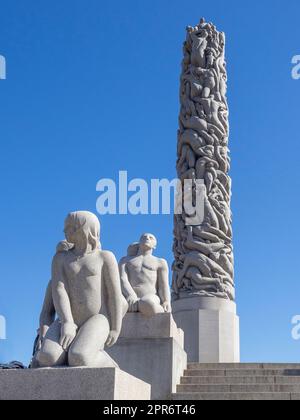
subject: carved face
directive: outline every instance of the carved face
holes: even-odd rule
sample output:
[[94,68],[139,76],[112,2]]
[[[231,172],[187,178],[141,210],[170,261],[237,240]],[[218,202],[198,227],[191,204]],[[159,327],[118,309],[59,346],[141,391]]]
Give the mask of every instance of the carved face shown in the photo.
[[75,238],[76,230],[75,225],[72,221],[70,217],[68,217],[65,222],[64,232],[65,234],[66,239],[68,243],[73,243],[75,242]]
[[140,245],[144,247],[145,248],[151,249],[155,249],[157,245],[157,241],[154,235],[152,234],[143,234],[140,240]]

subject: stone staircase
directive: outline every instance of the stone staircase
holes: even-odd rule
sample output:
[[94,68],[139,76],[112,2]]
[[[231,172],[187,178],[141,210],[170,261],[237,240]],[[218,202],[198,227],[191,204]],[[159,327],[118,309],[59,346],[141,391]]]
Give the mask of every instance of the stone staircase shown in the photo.
[[173,400],[187,401],[188,400],[300,400],[300,364],[197,364],[193,363],[188,365],[180,384],[177,388],[177,393],[172,396]]

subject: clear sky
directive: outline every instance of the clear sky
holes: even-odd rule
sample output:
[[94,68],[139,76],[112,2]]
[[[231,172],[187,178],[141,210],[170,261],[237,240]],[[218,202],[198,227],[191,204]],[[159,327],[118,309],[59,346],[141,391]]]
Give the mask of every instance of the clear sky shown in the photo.
[[[1,203],[0,312],[7,320],[7,341],[0,340],[0,362],[14,360],[29,361],[44,292],[50,276],[50,264],[56,245],[63,237],[63,221],[69,211],[84,209],[96,212],[96,183],[101,177],[116,179],[120,170],[127,170],[130,178],[175,178],[179,76],[186,25],[195,25],[203,15],[226,33],[230,107],[236,278],[238,311],[241,318],[241,348],[243,361],[300,362],[300,342],[291,339],[291,317],[300,313],[299,214],[300,161],[299,128],[300,82],[291,78],[292,57],[300,53],[299,0],[230,1],[128,0],[101,1],[97,0],[56,0],[51,2],[0,0],[0,53],[7,59],[7,80],[0,80],[0,127],[1,131],[0,178]],[[124,256],[128,244],[138,239],[144,231],[153,232],[159,239],[157,254],[172,263],[172,216],[106,216],[101,218],[103,248],[114,251],[118,258]]]

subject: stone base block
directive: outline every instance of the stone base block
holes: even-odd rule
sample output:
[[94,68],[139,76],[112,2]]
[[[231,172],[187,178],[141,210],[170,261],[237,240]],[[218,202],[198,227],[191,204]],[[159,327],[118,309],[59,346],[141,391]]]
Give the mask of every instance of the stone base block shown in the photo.
[[58,368],[56,369],[45,369],[0,371],[0,400],[150,400],[151,390],[150,385],[116,368],[105,368],[101,369],[91,368]]
[[173,302],[173,315],[178,327],[184,331],[185,343],[185,349],[187,353],[189,362],[204,363],[240,363],[240,357],[239,319],[236,313],[236,303],[218,298],[200,297],[191,297],[189,298],[181,299]]
[[124,320],[120,339],[114,347],[108,351],[111,357],[117,362],[121,369],[138,378],[152,385],[151,400],[162,400],[171,398],[172,393],[176,392],[176,387],[179,383],[187,364],[187,356],[183,348],[183,332],[178,329],[171,314],[165,314],[157,315],[150,319],[144,317],[140,314],[127,314]]

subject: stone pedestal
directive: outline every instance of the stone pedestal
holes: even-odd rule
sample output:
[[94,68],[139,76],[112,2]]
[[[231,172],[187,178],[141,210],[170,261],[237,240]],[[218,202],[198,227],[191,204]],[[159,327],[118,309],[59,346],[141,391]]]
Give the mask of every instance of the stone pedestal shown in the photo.
[[150,385],[116,368],[105,368],[101,369],[91,368],[59,368],[55,369],[10,370],[0,372],[0,400],[126,400],[150,400],[151,389]]
[[239,317],[236,314],[236,304],[231,301],[223,299],[204,297],[191,297],[189,298],[182,298],[173,302],[173,315],[178,327],[184,331],[185,343],[185,349],[187,353],[189,362],[204,363],[240,363]]
[[157,315],[150,319],[146,318],[140,314],[127,314],[124,319],[120,338],[116,345],[108,351],[110,355],[119,365],[121,369],[138,378],[152,385],[151,399],[155,400],[170,399],[172,393],[176,392],[176,387],[179,383],[187,364],[187,357],[183,348],[184,336],[182,331],[178,329],[171,314],[165,314]]

